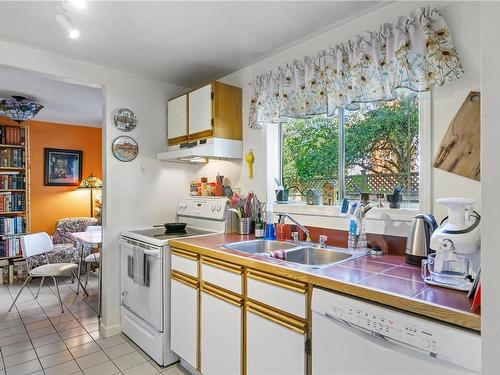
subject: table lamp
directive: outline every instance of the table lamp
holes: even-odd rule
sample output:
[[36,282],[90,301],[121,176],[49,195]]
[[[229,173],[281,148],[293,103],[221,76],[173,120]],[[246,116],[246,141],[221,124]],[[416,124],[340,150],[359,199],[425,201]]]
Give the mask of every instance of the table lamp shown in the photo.
[[91,217],[93,217],[93,190],[96,189],[102,189],[102,180],[90,174],[89,176],[84,179],[83,179],[78,188],[79,189],[90,189],[90,203]]

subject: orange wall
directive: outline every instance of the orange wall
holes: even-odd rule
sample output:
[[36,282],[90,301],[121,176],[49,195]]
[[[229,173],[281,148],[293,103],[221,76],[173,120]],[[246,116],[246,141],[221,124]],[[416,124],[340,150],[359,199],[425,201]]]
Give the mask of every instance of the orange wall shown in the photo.
[[[44,148],[57,148],[83,151],[83,162],[82,179],[91,174],[102,179],[102,136],[101,128],[97,128],[33,121],[29,121],[30,143],[31,173],[30,183],[31,197],[31,232],[43,232],[53,233],[56,221],[60,218],[75,216],[90,216],[90,190],[78,190],[74,187],[44,186]],[[10,121],[0,118],[1,122],[5,124]]]

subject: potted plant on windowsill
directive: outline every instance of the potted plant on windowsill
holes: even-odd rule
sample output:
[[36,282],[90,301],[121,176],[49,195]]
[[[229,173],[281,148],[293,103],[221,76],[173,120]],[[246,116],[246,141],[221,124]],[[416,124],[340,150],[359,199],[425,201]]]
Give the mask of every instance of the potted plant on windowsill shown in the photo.
[[275,181],[277,185],[277,188],[275,189],[276,195],[276,202],[279,203],[287,203],[288,201],[288,197],[289,191],[285,186],[279,179],[275,177]]
[[396,209],[400,208],[400,205],[402,201],[402,197],[401,192],[402,188],[400,186],[396,186],[392,194],[386,194],[387,200],[389,203],[389,207],[395,209]]

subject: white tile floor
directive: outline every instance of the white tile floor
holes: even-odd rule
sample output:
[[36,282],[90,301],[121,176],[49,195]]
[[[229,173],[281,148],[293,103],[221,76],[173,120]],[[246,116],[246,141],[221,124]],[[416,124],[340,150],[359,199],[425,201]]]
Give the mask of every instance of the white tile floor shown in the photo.
[[61,314],[54,286],[50,280],[43,285],[38,299],[34,299],[40,280],[34,280],[23,291],[12,311],[8,314],[7,310],[22,284],[0,285],[0,375],[23,375],[27,374],[66,375],[74,374],[99,375],[117,374],[134,375],[152,374],[177,375],[188,374],[178,365],[160,367],[129,339],[124,334],[105,338],[99,332],[97,313],[97,296],[96,292],[97,278],[93,277],[89,281],[89,289],[90,296],[81,298],[75,294],[76,282],[72,284],[69,279],[60,281],[60,290],[65,312]]

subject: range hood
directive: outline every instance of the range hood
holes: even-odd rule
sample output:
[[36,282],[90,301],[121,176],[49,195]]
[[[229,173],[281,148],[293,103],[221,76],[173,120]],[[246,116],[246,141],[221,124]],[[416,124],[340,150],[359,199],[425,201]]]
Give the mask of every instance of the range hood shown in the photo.
[[184,143],[177,145],[169,146],[168,151],[157,154],[157,158],[161,160],[176,162],[194,163],[205,162],[213,160],[242,159],[243,152],[242,141],[219,138],[208,138]]

